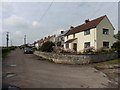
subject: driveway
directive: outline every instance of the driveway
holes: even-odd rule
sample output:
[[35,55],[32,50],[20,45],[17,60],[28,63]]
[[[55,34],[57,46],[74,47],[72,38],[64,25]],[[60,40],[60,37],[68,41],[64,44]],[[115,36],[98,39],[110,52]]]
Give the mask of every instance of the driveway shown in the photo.
[[[14,51],[5,58],[3,60],[3,85],[4,87],[8,85],[14,85],[21,88],[103,88],[107,87],[111,88],[112,87],[107,85],[111,82],[110,81],[107,76],[103,73],[90,66],[74,65],[68,65],[51,63],[43,59],[32,54],[24,54],[22,49],[17,49]],[[13,75],[13,76],[11,75],[12,73]]]

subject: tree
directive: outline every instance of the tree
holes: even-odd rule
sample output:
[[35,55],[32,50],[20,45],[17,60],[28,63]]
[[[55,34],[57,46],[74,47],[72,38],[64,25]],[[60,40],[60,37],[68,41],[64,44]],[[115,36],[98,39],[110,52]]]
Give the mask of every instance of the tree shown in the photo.
[[119,58],[120,56],[120,41],[116,41],[118,42],[115,42],[111,48],[115,48],[117,50]]
[[117,31],[119,32],[115,35],[113,36],[117,39],[120,40],[120,31]]
[[46,52],[52,52],[53,50],[53,46],[54,46],[56,45],[52,42],[48,41],[44,43],[43,44],[40,48],[41,51]]

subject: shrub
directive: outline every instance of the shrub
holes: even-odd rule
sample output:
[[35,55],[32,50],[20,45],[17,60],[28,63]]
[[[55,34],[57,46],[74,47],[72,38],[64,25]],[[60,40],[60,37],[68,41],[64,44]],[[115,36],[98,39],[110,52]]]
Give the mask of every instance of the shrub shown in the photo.
[[53,59],[48,59],[48,62],[54,63]]
[[53,50],[53,46],[54,46],[56,45],[52,42],[48,41],[44,43],[43,44],[40,48],[41,51],[46,52],[52,52]]
[[109,52],[109,48],[103,47],[100,48],[96,50],[95,49],[95,53],[105,53]]
[[120,41],[116,41],[118,42],[115,42],[111,48],[115,49],[116,50],[117,50],[119,58],[120,56]]
[[61,53],[74,53],[76,51],[69,49],[65,49],[62,47],[54,47],[54,52]]
[[94,47],[88,47],[84,49],[82,53],[83,54],[93,54],[95,50]]
[[118,41],[114,43],[111,48],[120,49],[120,41]]

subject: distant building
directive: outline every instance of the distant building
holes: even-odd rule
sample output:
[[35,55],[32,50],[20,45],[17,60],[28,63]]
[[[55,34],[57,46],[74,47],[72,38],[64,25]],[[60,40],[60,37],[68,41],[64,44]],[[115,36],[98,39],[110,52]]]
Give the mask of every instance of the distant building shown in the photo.
[[60,33],[56,38],[56,42],[57,46],[64,47],[64,36],[68,31],[69,30],[65,31],[61,31],[61,35]]
[[45,38],[38,40],[36,43],[35,41],[35,46],[38,50],[43,44],[44,43],[48,41],[50,41],[54,43],[55,43],[56,39],[56,36],[54,35],[46,37],[43,37]]

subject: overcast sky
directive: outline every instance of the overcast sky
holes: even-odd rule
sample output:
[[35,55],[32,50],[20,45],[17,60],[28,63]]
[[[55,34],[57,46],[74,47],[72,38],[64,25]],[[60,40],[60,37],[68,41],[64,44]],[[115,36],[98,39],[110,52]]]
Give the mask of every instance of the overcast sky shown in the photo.
[[[0,43],[0,47],[2,45],[6,45],[6,33],[7,31],[10,32],[10,41],[14,42],[13,43],[13,45],[19,45],[23,44],[23,40],[25,33],[27,36],[27,43],[31,43],[42,38],[46,36],[60,33],[60,30],[67,30],[71,27],[69,26],[77,26],[85,22],[83,21],[86,19],[87,19],[91,20],[99,17],[105,15],[107,15],[109,19],[115,28],[115,33],[117,33],[118,29],[118,3],[116,2],[53,2],[52,5],[51,4],[51,2],[9,2],[5,2],[3,3],[2,4],[2,17],[0,21],[0,25],[2,22],[2,30],[0,30],[0,31],[2,34],[2,43]],[[48,9],[48,8],[50,5],[52,6]],[[46,10],[49,10],[46,13],[45,12]],[[40,17],[44,16],[43,17],[43,18]]]

